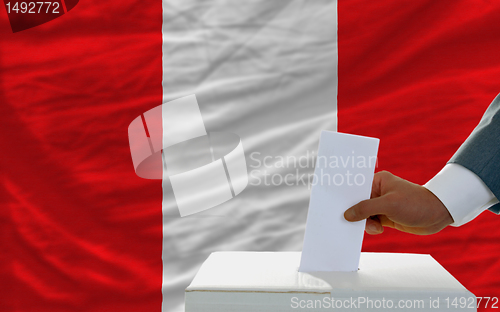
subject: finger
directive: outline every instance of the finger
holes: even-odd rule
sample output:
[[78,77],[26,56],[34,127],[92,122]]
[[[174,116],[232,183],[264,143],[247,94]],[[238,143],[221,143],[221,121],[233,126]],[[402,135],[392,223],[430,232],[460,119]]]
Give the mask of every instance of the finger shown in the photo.
[[379,172],[375,173],[372,183],[372,186],[370,198],[375,198],[381,196],[381,185],[383,173],[382,172]]
[[396,177],[391,173],[387,171],[381,171],[374,174],[373,183],[372,181],[371,197],[369,198],[374,198],[379,197],[383,195],[387,192],[387,188],[393,183]]
[[365,231],[369,234],[373,235],[380,234],[383,232],[383,227],[378,219],[374,218],[368,218],[366,222]]
[[396,228],[396,227],[395,223],[386,216],[384,215],[379,215],[378,218],[382,226],[387,227]]
[[392,221],[388,218],[385,216],[379,215],[378,218],[380,221],[381,225],[385,227],[389,227],[393,228],[402,232],[410,233],[419,235],[428,234],[428,229],[426,228],[414,227],[410,227],[399,224]]
[[374,198],[362,201],[359,203],[346,210],[344,214],[344,218],[348,221],[354,222],[355,221],[359,221],[367,218],[373,216],[381,214],[386,215],[388,208],[388,204],[386,199],[386,196]]

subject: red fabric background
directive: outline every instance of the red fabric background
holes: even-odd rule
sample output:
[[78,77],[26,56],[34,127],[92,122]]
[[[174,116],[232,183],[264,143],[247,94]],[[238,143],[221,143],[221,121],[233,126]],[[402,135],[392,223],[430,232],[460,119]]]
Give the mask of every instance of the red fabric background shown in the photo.
[[[49,23],[15,34],[11,32],[5,9],[0,12],[0,311],[159,311],[161,303],[161,185],[156,181],[143,180],[135,175],[130,159],[126,128],[132,119],[162,102],[161,31],[161,2],[81,1],[71,12]],[[489,103],[500,90],[500,23],[500,4],[494,1],[460,0],[449,1],[339,0],[339,131],[381,137],[379,167],[418,183],[424,183],[440,169],[474,127]],[[433,236],[419,237],[388,230],[382,235],[365,238],[364,250],[429,253],[477,296],[500,296],[500,249],[497,241],[499,218],[488,212],[461,228],[449,228]]]
[[25,31],[12,33],[5,10],[0,8],[0,279],[0,311],[52,311],[160,311],[162,299],[161,289],[162,275],[161,251],[162,247],[161,185],[158,181],[141,179],[135,174],[131,161],[127,130],[129,123],[139,114],[162,103],[162,5],[161,1],[138,2],[114,1],[81,1],[74,9],[53,21]]
[[[338,5],[339,79],[338,108],[339,131],[381,138],[378,170],[386,170],[416,183],[423,184],[441,169],[477,124],[489,104],[500,91],[500,23],[500,1],[384,1],[340,0]],[[467,288],[477,296],[500,297],[500,246],[498,242],[500,217],[486,211],[473,221],[459,228],[450,227],[437,234],[425,237],[406,234],[390,229],[377,236],[365,235],[363,251],[383,251],[429,253],[437,260]]]

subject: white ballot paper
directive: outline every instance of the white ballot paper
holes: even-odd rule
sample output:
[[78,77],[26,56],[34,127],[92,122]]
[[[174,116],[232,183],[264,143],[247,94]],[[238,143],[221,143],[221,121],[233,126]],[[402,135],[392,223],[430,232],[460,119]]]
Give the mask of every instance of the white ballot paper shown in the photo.
[[363,200],[370,198],[372,184],[379,142],[379,139],[327,131],[322,131],[320,138],[310,199],[304,241],[299,270],[301,272],[328,271],[357,271],[361,253],[361,248],[366,220],[351,223],[345,220],[343,215],[345,210]]

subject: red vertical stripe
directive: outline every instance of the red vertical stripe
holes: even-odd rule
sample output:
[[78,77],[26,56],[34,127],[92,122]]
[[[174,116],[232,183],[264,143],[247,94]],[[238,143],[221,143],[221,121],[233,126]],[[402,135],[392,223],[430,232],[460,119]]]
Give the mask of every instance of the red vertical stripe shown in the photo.
[[162,1],[152,3],[113,1],[82,1],[70,13],[40,26],[12,34],[4,9],[0,10],[0,162],[1,282],[0,311],[157,311],[161,309],[162,249],[161,182],[139,178],[134,172],[128,144],[127,128],[132,119],[162,102]]
[[[339,131],[372,136],[381,138],[378,170],[388,170],[415,183],[423,184],[441,169],[477,124],[485,109],[500,90],[500,26],[498,22],[500,3],[493,1],[430,1],[426,0],[410,1],[340,1],[338,5],[339,63],[339,88],[338,101]],[[459,228],[448,228],[434,236],[422,237],[387,230],[382,236],[365,236],[364,251],[384,251],[430,253],[465,286],[477,296],[498,296],[500,292],[500,250],[496,242],[499,235],[500,217],[486,212],[471,223]]]

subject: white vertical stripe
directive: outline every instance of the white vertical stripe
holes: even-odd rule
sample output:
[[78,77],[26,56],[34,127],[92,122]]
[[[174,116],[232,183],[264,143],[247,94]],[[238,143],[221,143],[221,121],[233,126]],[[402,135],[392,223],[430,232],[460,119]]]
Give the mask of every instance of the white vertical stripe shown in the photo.
[[[312,152],[316,152],[320,130],[337,130],[337,1],[325,0],[308,1],[304,0],[269,1],[263,0],[214,0],[201,2],[196,0],[163,0],[163,103],[190,94],[196,94],[207,132],[230,132],[240,135],[248,169],[248,186],[234,198],[205,212],[182,218],[174,216],[178,208],[172,206],[173,193],[170,181],[164,178],[163,221],[163,286],[163,311],[184,311],[184,290],[210,252],[221,250],[301,250],[309,193],[306,176],[314,171]],[[286,157],[304,160],[307,166],[301,166]],[[275,185],[270,180],[274,176],[277,183],[280,177],[287,177],[286,181]],[[229,175],[235,170],[226,158]],[[236,195],[238,188],[230,176]],[[214,213],[227,217],[213,217]],[[280,156],[285,158],[280,165]],[[266,177],[268,185],[263,184]]]

